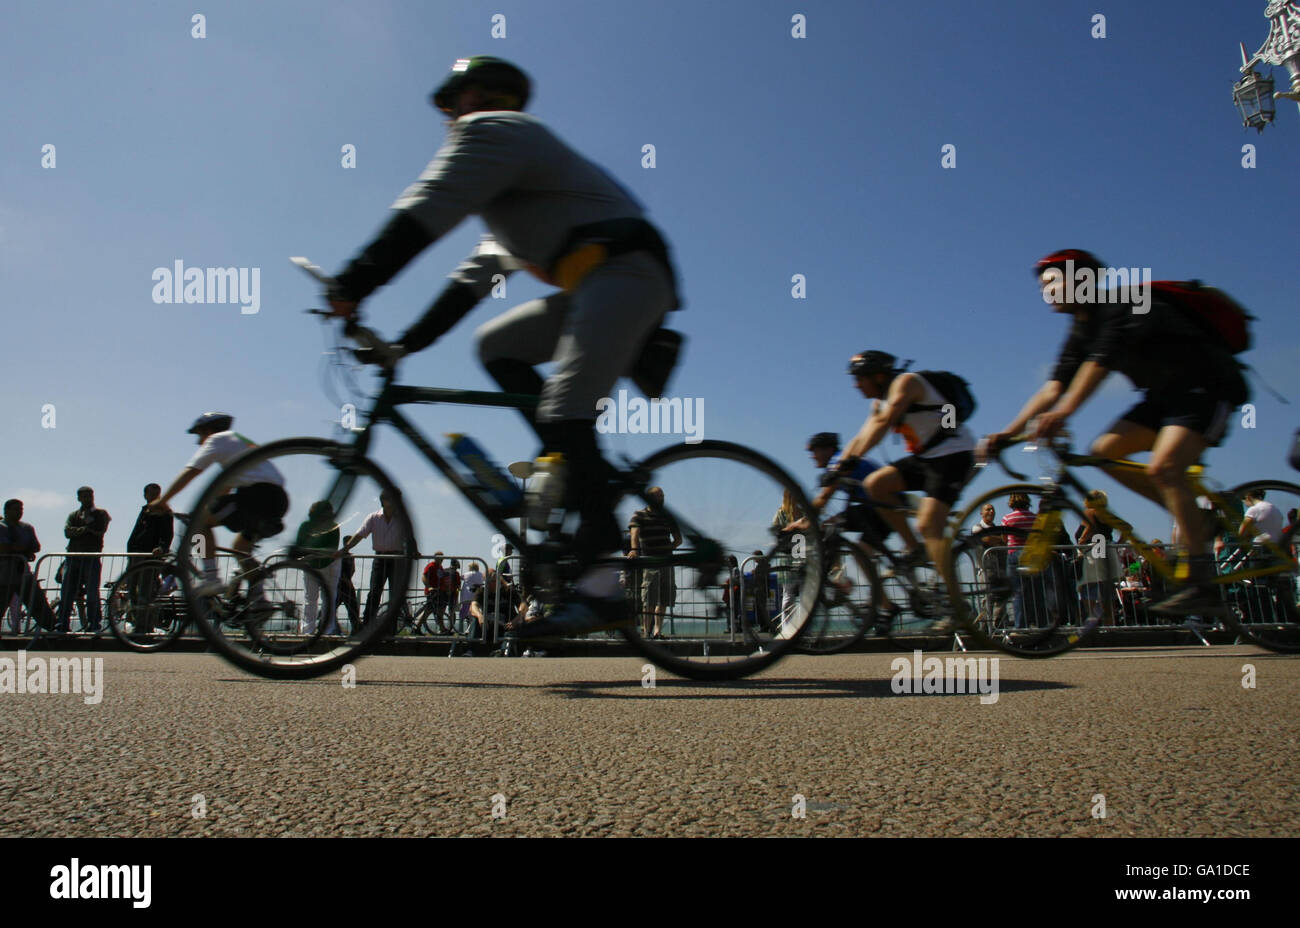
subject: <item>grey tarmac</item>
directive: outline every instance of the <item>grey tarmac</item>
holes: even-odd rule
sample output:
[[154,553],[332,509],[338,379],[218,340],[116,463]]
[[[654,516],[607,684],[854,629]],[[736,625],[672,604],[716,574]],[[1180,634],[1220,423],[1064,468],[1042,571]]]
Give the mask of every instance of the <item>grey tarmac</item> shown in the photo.
[[[104,653],[104,700],[88,706],[79,695],[0,694],[1,836],[360,836],[554,835],[736,836],[1294,836],[1300,822],[1300,660],[1235,647],[1086,651],[1047,661],[1000,659],[1000,699],[984,706],[976,695],[895,695],[889,653],[789,658],[755,678],[728,684],[698,684],[657,673],[654,688],[644,686],[643,662],[632,658],[490,658],[372,657],[356,663],[356,687],[343,687],[340,675],[304,682],[274,682],[246,675],[211,655]],[[1255,688],[1243,688],[1246,663],[1255,667]]]

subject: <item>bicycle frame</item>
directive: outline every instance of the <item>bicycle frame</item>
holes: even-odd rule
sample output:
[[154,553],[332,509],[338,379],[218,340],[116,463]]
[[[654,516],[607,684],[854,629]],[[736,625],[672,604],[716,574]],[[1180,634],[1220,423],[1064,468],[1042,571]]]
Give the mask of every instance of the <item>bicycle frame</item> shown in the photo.
[[[361,457],[366,457],[370,445],[372,428],[381,423],[390,423],[423,455],[426,461],[446,477],[488,522],[518,551],[530,550],[530,545],[517,526],[519,514],[489,503],[457,470],[397,408],[402,405],[423,404],[493,407],[520,411],[535,408],[540,397],[528,394],[408,386],[394,383],[395,370],[385,369],[381,388],[366,418],[365,425],[355,432],[355,438],[347,447]],[[685,560],[680,554],[662,558],[642,557],[642,567],[652,567],[661,564],[689,565],[693,563],[710,563],[715,553],[700,549]],[[694,529],[689,520],[679,513],[672,512],[685,537],[708,538],[705,534]],[[637,496],[646,499],[643,486],[628,484],[625,489],[634,490]],[[628,478],[628,470],[616,468],[621,477]]]
[[533,395],[406,386],[393,383],[395,372],[386,370],[382,386],[362,428],[354,433],[356,438],[347,446],[361,457],[367,456],[373,428],[379,423],[389,422],[422,454],[426,461],[446,477],[477,510],[492,525],[518,550],[525,550],[527,543],[502,508],[486,503],[475,489],[414,425],[396,409],[399,405],[436,404],[491,407],[521,410],[535,408],[539,398]]
[[[1052,481],[1052,490],[1063,495],[1062,486],[1071,488],[1086,502],[1089,490],[1070,472],[1072,467],[1096,467],[1105,471],[1146,472],[1146,465],[1128,459],[1111,459],[1093,455],[1076,454],[1049,442],[1048,447],[1056,457],[1059,465]],[[1164,579],[1176,581],[1186,580],[1186,560],[1175,567],[1164,557],[1155,553],[1156,549],[1136,534],[1130,524],[1108,509],[1096,510],[1101,520],[1119,533],[1121,542],[1131,545]],[[1240,525],[1228,524],[1223,514],[1233,509],[1228,497],[1208,486],[1203,479],[1206,468],[1196,463],[1183,473],[1183,481],[1193,495],[1206,497],[1214,503],[1214,513],[1220,527],[1234,534]],[[1288,572],[1294,569],[1292,557],[1273,541],[1260,545],[1280,561],[1272,566],[1245,569],[1216,575],[1207,582],[1218,584],[1229,584],[1243,580]],[[1017,479],[1025,478],[1003,464],[1003,469]]]

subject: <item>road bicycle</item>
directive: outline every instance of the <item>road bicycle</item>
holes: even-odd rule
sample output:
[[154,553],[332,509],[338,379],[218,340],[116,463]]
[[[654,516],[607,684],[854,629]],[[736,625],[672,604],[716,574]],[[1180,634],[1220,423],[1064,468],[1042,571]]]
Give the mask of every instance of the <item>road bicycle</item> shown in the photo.
[[[890,547],[875,529],[853,540],[850,514],[863,510],[897,510],[910,519],[916,513],[906,496],[898,505],[869,500],[823,522],[829,568],[819,607],[799,645],[808,653],[832,653],[847,650],[868,635],[883,637],[900,650],[910,650],[942,640],[964,650],[971,646],[999,650],[1012,656],[1050,657],[1080,645],[1086,636],[1077,635],[1080,607],[1089,610],[1083,623],[1113,624],[1115,602],[1088,600],[1082,607],[1069,596],[1063,580],[1074,567],[1058,552],[1053,553],[1041,577],[1025,577],[1015,570],[1015,555],[1007,556],[1030,538],[1027,529],[1000,527],[995,533],[951,531],[944,549],[950,578],[926,559],[917,561]],[[856,481],[841,478],[836,489],[851,493],[860,487]]]
[[[289,654],[316,645],[326,630],[328,617],[322,609],[313,628],[305,628],[309,580],[321,590],[326,578],[289,550],[288,555],[276,553],[264,563],[246,566],[246,557],[231,548],[215,548],[217,560],[230,566],[223,591],[203,597],[209,611],[227,627],[227,633],[244,637],[251,645],[277,654]],[[175,554],[148,559],[132,564],[112,583],[107,598],[106,617],[113,634],[129,650],[146,653],[168,649],[184,632],[195,613],[187,606],[182,575],[186,569],[197,569],[197,565],[184,566]],[[187,514],[175,514],[183,524],[189,521]]]
[[[834,653],[847,650],[868,635],[885,638],[898,649],[908,651],[939,638],[964,648],[963,634],[977,638],[980,644],[1015,654],[1000,637],[979,635],[963,625],[963,619],[974,621],[980,614],[957,609],[951,601],[950,585],[929,560],[911,559],[888,545],[876,529],[864,532],[861,540],[850,538],[849,533],[863,531],[853,517],[867,511],[896,510],[909,519],[916,515],[915,507],[906,495],[897,505],[872,500],[853,502],[852,508],[823,521],[829,568],[818,611],[800,642],[800,648],[810,653]],[[948,548],[949,556],[960,562],[969,557],[969,544],[963,539]],[[842,477],[836,488],[850,494],[860,489],[859,482]]]
[[[785,621],[756,633],[742,633],[727,623],[722,602],[729,579],[726,557],[761,549],[774,554],[778,544],[769,517],[786,492],[807,512],[811,509],[801,487],[767,457],[736,443],[709,440],[670,446],[640,461],[621,460],[611,465],[610,489],[618,498],[614,515],[626,526],[633,512],[650,504],[646,493],[653,485],[664,489],[667,515],[677,522],[684,544],[667,556],[638,558],[639,569],[673,570],[679,595],[674,605],[675,636],[663,641],[646,639],[629,621],[619,629],[639,654],[667,671],[698,680],[734,679],[767,667],[792,649],[818,599],[823,575],[823,545],[820,531],[809,531],[799,559],[789,569],[799,577],[800,597]],[[536,408],[537,395],[405,386],[395,382],[398,365],[392,347],[357,320],[340,326],[336,365],[346,356],[377,368],[379,390],[346,441],[294,437],[254,448],[231,463],[200,493],[191,531],[215,527],[212,505],[245,482],[251,470],[271,463],[282,476],[291,506],[285,524],[294,524],[315,500],[329,501],[341,526],[351,526],[375,508],[381,495],[386,499],[403,555],[393,560],[393,589],[408,590],[415,550],[415,527],[402,490],[368,454],[377,427],[387,424],[399,431],[424,458],[523,558],[523,585],[546,604],[564,600],[579,569],[568,552],[574,515],[555,509],[535,543],[518,524],[526,502],[510,480],[483,461],[475,473],[448,459],[398,409],[407,404],[438,404],[460,410],[468,406],[522,411]],[[195,596],[190,546],[182,542],[177,552],[187,596],[202,631],[224,657],[246,670],[272,678],[309,678],[329,672],[364,655],[392,624],[398,603],[387,603],[380,621],[366,623],[340,640],[324,639],[286,655],[224,632],[219,613]],[[330,280],[303,258],[293,261],[328,287]],[[288,538],[283,532],[257,540],[259,548],[274,548]],[[627,567],[623,557],[600,559],[587,566]]]
[[[1300,616],[1295,522],[1285,527],[1280,538],[1237,539],[1244,512],[1241,501],[1248,490],[1260,491],[1284,512],[1300,505],[1300,486],[1282,481],[1254,481],[1224,492],[1208,483],[1203,465],[1194,465],[1184,475],[1188,488],[1201,502],[1205,527],[1220,540],[1225,556],[1212,582],[1221,588],[1229,608],[1222,620],[1231,631],[1267,649],[1283,653],[1300,652]],[[1107,506],[1072,473],[1072,468],[1097,467],[1115,471],[1146,472],[1144,463],[1072,453],[1066,435],[1037,446],[1050,452],[1054,466],[1041,483],[1019,483],[992,489],[971,502],[953,523],[968,552],[974,552],[985,536],[1008,533],[1007,528],[969,531],[985,503],[1001,504],[1014,492],[1028,495],[1035,518],[1018,545],[1018,575],[1037,576],[1051,569],[1053,550],[1064,531],[1064,515],[1083,521],[1082,504],[1090,506],[1103,523],[1118,533],[1119,543],[1131,547],[1171,589],[1187,581],[1186,559],[1174,560],[1136,534],[1132,525]],[[976,624],[983,636],[1002,638],[1007,646],[1022,651],[1028,656],[1046,656],[1076,646],[1089,638],[1108,617],[1102,614],[1061,610],[1037,627],[1000,630]],[[1104,539],[1100,536],[1084,551],[1085,575],[1081,588],[1091,585],[1092,599],[1114,604],[1120,579],[1106,550]],[[979,575],[980,558],[970,554],[956,562],[960,588],[953,593],[974,609],[996,586]],[[1022,434],[989,451],[1000,466],[1016,481],[1028,479],[1005,462],[1005,448],[1028,439]],[[998,581],[998,588],[1005,594],[1005,581]],[[1089,573],[1087,560],[1096,561]]]

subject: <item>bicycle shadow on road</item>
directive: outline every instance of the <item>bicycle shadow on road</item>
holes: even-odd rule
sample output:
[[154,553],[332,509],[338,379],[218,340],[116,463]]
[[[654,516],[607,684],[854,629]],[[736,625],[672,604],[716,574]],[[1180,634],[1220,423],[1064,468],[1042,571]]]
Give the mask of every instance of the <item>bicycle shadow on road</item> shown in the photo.
[[[660,698],[696,700],[869,698],[874,699],[927,698],[941,697],[967,699],[979,695],[975,689],[965,693],[895,693],[890,679],[833,679],[773,678],[707,683],[674,678],[658,679],[653,687],[647,687],[638,679],[623,681],[595,681],[547,685],[549,693],[571,699],[633,699]],[[1074,689],[1074,685],[1054,681],[1008,680],[999,682],[998,695],[1020,692]]]
[[[357,679],[348,687],[436,687],[456,689],[514,689],[529,690],[541,688],[541,684],[497,682],[377,679]],[[298,685],[340,687],[340,682],[336,675],[327,677],[297,680],[280,680],[251,676],[245,677],[225,677],[216,679],[220,683],[261,683],[275,686]]]

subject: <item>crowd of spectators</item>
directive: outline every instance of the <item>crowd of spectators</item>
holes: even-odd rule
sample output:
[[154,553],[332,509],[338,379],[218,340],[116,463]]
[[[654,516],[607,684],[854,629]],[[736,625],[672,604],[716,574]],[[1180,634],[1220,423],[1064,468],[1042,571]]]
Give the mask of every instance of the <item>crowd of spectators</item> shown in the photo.
[[[1064,531],[1053,542],[1054,551],[1048,569],[1030,577],[1018,571],[1023,539],[1015,534],[997,535],[996,527],[1030,528],[1036,522],[1027,493],[1012,493],[1008,499],[1009,512],[998,521],[993,504],[985,504],[976,531],[987,549],[981,566],[988,580],[1005,577],[1012,591],[1010,615],[1004,602],[997,603],[994,621],[1001,627],[1038,627],[1060,612],[1072,623],[1086,616],[1100,617],[1102,624],[1156,625],[1146,607],[1168,596],[1172,570],[1169,564],[1170,546],[1157,537],[1141,552],[1120,542],[1113,517],[1104,516],[1110,503],[1105,492],[1096,489],[1087,495],[1083,516],[1071,539]],[[1235,571],[1251,560],[1264,557],[1260,544],[1279,541],[1294,530],[1298,511],[1290,509],[1285,516],[1265,498],[1264,490],[1245,495],[1241,524],[1232,532],[1222,531],[1214,539],[1220,574]],[[1224,590],[1227,598],[1244,600],[1238,604],[1247,616],[1282,619],[1281,602],[1289,597],[1293,605],[1300,594],[1291,575],[1284,575],[1247,586],[1235,583]],[[1212,508],[1209,500],[1202,500],[1205,509]]]
[[[1167,595],[1167,584],[1166,545],[1157,538],[1144,556],[1118,542],[1105,492],[1091,492],[1072,539],[1062,526],[1049,571],[1030,577],[1018,571],[1023,535],[995,533],[994,528],[1032,528],[1036,517],[1026,493],[1012,493],[1007,501],[1009,511],[999,519],[993,503],[984,505],[977,529],[986,549],[981,568],[992,578],[1004,577],[1013,592],[1009,602],[1000,599],[994,621],[1004,627],[1042,625],[1054,611],[1064,610],[1072,618],[1099,614],[1105,623],[1151,624],[1145,606]],[[296,532],[296,552],[323,577],[323,585],[308,574],[302,631],[313,632],[324,621],[326,634],[341,634],[340,612],[353,629],[372,620],[386,597],[407,596],[393,587],[396,563],[408,546],[387,494],[380,494],[380,509],[368,515],[354,534],[341,537],[336,515],[327,501],[315,502]],[[94,490],[85,485],[77,490],[78,508],[68,515],[63,528],[69,555],[54,578],[59,590],[54,608],[31,567],[42,548],[33,526],[23,520],[23,501],[7,499],[0,524],[0,617],[18,634],[23,610],[49,632],[68,633],[73,609],[79,610],[82,631],[99,632],[103,626],[101,554],[111,515],[95,505]],[[508,546],[494,567],[450,559],[438,550],[422,571],[424,600],[416,621],[402,634],[462,634],[485,641],[500,629],[538,618],[544,609],[515,580],[511,566],[513,550]],[[677,598],[677,580],[672,569],[635,565],[638,559],[668,556],[682,541],[680,529],[665,510],[662,488],[648,490],[648,505],[631,516],[624,546],[629,565],[620,578],[644,636],[662,640]],[[733,555],[722,595],[723,618],[732,631],[743,621],[764,627],[781,601],[781,564],[754,550],[742,566]],[[1246,497],[1240,527],[1215,537],[1215,554],[1222,572],[1239,569],[1264,540],[1276,541],[1295,529],[1297,510],[1282,513],[1260,490]],[[128,566],[165,554],[173,542],[172,515],[150,508],[161,492],[158,484],[149,483],[127,544]],[[363,608],[356,580],[355,547],[369,537],[374,554]],[[1277,588],[1276,596],[1295,596],[1297,591]]]

